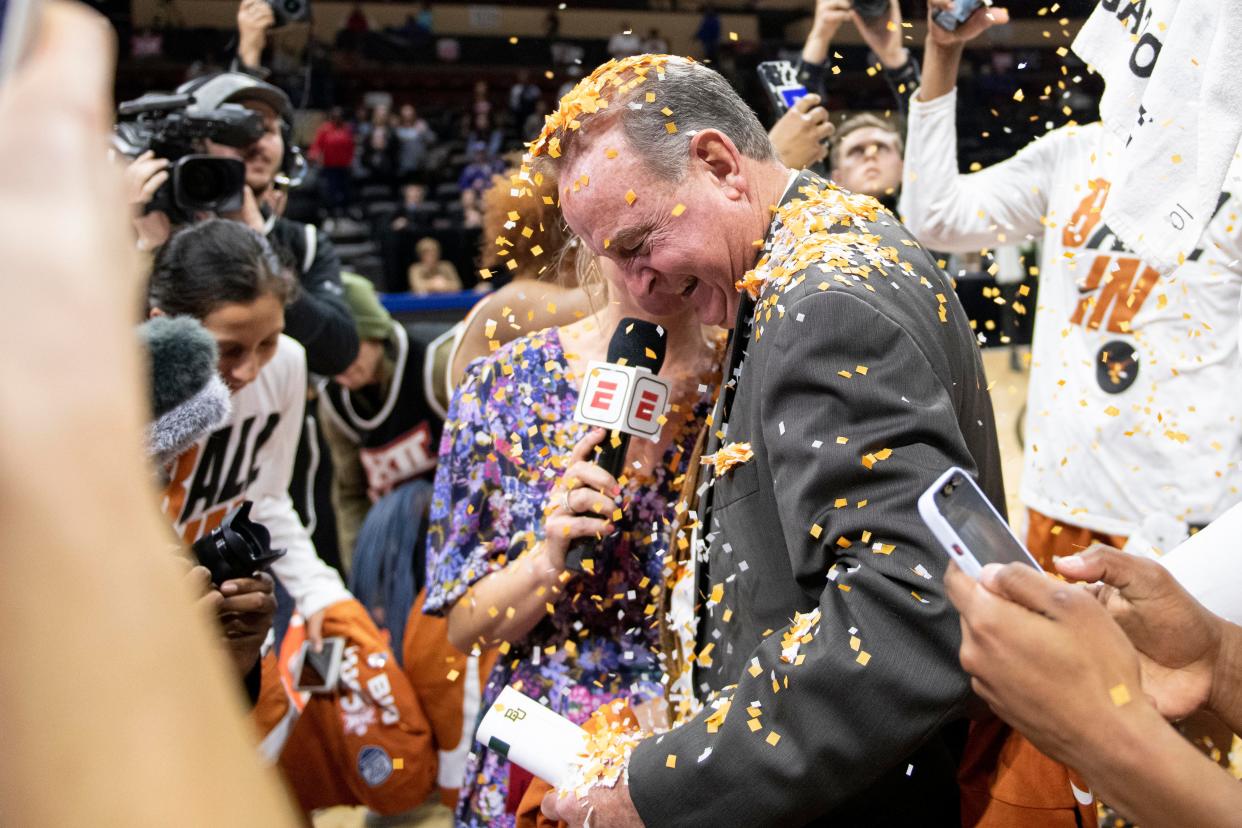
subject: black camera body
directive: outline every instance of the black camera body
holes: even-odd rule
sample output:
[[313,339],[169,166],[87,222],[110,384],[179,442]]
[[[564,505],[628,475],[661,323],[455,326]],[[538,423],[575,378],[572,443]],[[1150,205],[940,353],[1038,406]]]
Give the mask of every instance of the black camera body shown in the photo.
[[875,19],[885,16],[888,12],[890,0],[853,0],[853,7],[858,13],[862,17],[866,19]]
[[251,577],[257,572],[269,570],[273,562],[285,555],[285,550],[273,550],[270,546],[271,541],[270,534],[266,528],[250,519],[251,501],[244,501],[227,514],[220,526],[198,540],[191,547],[198,562],[210,571],[212,584],[218,587],[228,580]]
[[171,162],[169,181],[158,190],[146,210],[167,212],[175,223],[188,222],[196,211],[233,212],[242,209],[246,165],[239,159],[213,157],[200,152],[204,140],[239,148],[248,146],[263,136],[264,128],[261,116],[237,104],[226,104],[209,111],[188,111],[195,98],[189,94],[164,94],[154,93],[120,104],[118,114],[122,119],[114,128],[113,146],[131,159],[149,150]]
[[293,23],[310,21],[310,0],[265,0],[272,9],[275,17],[274,29]]

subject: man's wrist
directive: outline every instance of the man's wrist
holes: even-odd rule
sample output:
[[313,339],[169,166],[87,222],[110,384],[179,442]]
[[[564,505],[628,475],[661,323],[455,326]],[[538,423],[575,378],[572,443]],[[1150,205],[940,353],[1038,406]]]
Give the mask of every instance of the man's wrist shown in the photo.
[[1232,724],[1242,717],[1242,628],[1218,618],[1213,618],[1213,622],[1217,625],[1219,633],[1216,643],[1216,651],[1212,665],[1212,684],[1206,708]]
[[910,57],[909,50],[902,46],[898,46],[897,50],[887,50],[883,53],[876,52],[877,58],[885,69],[891,72],[897,72],[903,69],[908,65]]
[[1169,728],[1168,724],[1155,708],[1144,698],[1134,698],[1126,705],[1114,708],[1079,738],[1073,739],[1075,755],[1068,757],[1067,764],[1079,771],[1090,781],[1119,778],[1135,778],[1150,761],[1150,747],[1161,731]]

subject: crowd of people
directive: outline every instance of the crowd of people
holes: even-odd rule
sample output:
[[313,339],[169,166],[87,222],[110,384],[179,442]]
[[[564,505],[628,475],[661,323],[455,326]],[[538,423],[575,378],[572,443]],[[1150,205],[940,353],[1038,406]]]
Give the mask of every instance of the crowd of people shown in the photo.
[[[476,230],[484,292],[461,322],[435,329],[393,317],[372,280],[349,271],[326,228],[287,215],[291,187],[313,169],[323,224],[358,222],[359,192],[379,184],[400,199],[365,231],[413,238],[407,288],[416,295],[460,292],[468,283],[437,240],[445,175],[434,160],[439,137],[410,101],[326,112],[303,158],[293,145],[294,103],[260,68],[271,7],[242,0],[234,69],[188,81],[189,113],[246,112],[253,132],[198,140],[195,153],[238,175],[237,197],[217,210],[190,203],[182,160],[140,147],[107,163],[99,149],[112,125],[108,27],[75,4],[49,3],[29,57],[0,95],[0,215],[7,217],[1,358],[15,393],[0,398],[6,487],[0,615],[22,630],[0,674],[10,772],[0,788],[0,811],[17,824],[294,825],[331,806],[363,806],[375,824],[433,826],[894,825],[1097,826],[1104,806],[1139,825],[1234,825],[1242,791],[1223,766],[1242,721],[1242,585],[1223,555],[1156,561],[1196,533],[1228,546],[1242,523],[1238,375],[1242,368],[1242,266],[1234,192],[1224,190],[1196,248],[1171,272],[1144,261],[1102,217],[1122,145],[1104,123],[1057,128],[998,165],[959,172],[956,86],[963,49],[1009,15],[984,6],[950,32],[930,17],[955,3],[932,0],[920,60],[909,47],[900,2],[866,17],[848,0],[818,0],[795,73],[807,92],[768,126],[709,64],[642,50],[660,35],[613,37],[617,54],[549,103],[527,73],[516,76],[500,118],[482,80],[460,124],[468,158],[454,174],[454,226]],[[919,497],[950,467],[963,469],[1005,517],[1000,450],[977,329],[958,299],[943,256],[1037,240],[1041,250],[1021,489],[1026,545],[1040,566],[990,564],[976,580],[957,567],[920,514]],[[587,748],[560,789],[510,760],[505,741],[476,742],[478,721],[510,687],[588,730]],[[585,390],[637,330],[656,332],[641,348],[667,393],[654,438],[632,440],[583,420]],[[833,125],[828,108],[834,36],[856,26],[891,88],[898,120],[863,113]],[[71,754],[72,793],[52,777]],[[713,41],[709,5],[697,37]]]

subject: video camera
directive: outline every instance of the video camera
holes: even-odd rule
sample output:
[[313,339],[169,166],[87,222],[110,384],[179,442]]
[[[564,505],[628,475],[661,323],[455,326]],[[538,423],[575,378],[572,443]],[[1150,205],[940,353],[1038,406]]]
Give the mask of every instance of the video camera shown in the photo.
[[285,549],[273,550],[270,546],[271,541],[270,534],[266,528],[250,519],[251,501],[244,501],[228,513],[221,525],[196,541],[191,548],[198,562],[210,571],[212,584],[218,587],[228,580],[251,577],[257,572],[269,570],[273,562],[285,555]]
[[172,161],[169,181],[158,190],[146,208],[146,212],[159,211],[166,212],[175,223],[186,223],[197,211],[232,212],[242,209],[246,166],[238,159],[214,157],[201,153],[203,140],[240,148],[249,146],[264,134],[263,117],[238,104],[224,104],[212,110],[193,111],[189,109],[195,100],[193,94],[169,94],[151,93],[119,105],[118,115],[121,119],[115,127],[112,144],[118,152],[133,158],[150,149],[159,157]]

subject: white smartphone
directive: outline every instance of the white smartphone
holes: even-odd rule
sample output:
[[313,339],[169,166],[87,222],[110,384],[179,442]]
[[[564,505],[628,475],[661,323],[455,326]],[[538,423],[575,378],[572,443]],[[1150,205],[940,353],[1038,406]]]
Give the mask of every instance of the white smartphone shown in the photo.
[[329,637],[324,639],[321,651],[314,652],[309,641],[305,642],[301,650],[300,666],[295,682],[295,690],[316,693],[329,693],[334,692],[339,681],[345,640],[343,637]]
[[36,28],[43,0],[0,0],[0,87],[8,79],[19,62],[25,55],[28,50]]
[[920,515],[951,558],[965,573],[977,579],[984,565],[991,563],[1023,563],[1042,571],[1039,565],[1014,534],[969,473],[958,467],[951,467],[919,497],[918,506]]

